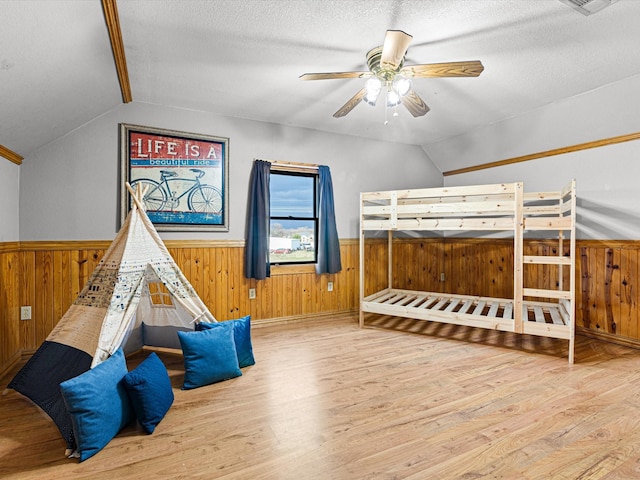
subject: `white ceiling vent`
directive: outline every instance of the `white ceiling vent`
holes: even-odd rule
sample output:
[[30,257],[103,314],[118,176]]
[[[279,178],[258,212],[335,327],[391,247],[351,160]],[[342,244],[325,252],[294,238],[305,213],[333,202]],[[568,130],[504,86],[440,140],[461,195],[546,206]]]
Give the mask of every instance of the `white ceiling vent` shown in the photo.
[[616,2],[618,0],[558,0],[561,2],[573,8],[578,11],[584,15],[590,15],[597,12],[610,5]]

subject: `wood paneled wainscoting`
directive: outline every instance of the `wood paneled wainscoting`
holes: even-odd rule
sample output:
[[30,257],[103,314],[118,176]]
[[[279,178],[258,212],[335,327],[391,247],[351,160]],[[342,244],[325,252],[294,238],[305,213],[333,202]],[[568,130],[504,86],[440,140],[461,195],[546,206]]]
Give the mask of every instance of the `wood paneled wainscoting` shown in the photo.
[[[393,255],[394,272],[393,287],[429,291],[503,298],[511,298],[513,294],[513,240],[448,238],[441,242],[416,239],[395,241]],[[640,241],[588,240],[578,240],[576,260],[576,326],[579,333],[640,348]],[[526,287],[549,289],[558,278],[557,265],[525,265],[524,278]],[[557,253],[558,242],[551,240],[525,240],[524,255],[548,255]],[[568,282],[569,269],[564,267],[563,282]],[[378,263],[385,268],[386,259]]]
[[[167,248],[205,303],[218,320],[226,320],[250,314],[253,319],[265,322],[272,320],[289,321],[315,317],[319,315],[353,313],[358,307],[358,246],[356,240],[341,240],[342,272],[330,275],[316,275],[312,266],[282,266],[273,268],[271,278],[261,281],[249,280],[244,277],[244,241],[165,241]],[[0,245],[0,294],[2,298],[0,309],[0,374],[12,366],[21,356],[32,354],[44,340],[80,292],[109,246],[110,241],[69,241],[65,242],[24,242]],[[19,305],[31,305],[33,319],[20,322]],[[256,288],[256,299],[249,299],[249,288]],[[328,292],[327,282],[333,282],[333,291]]]
[[21,272],[19,244],[15,242],[0,243],[0,377],[4,370],[20,359],[21,349],[19,323]]
[[[353,239],[342,239],[341,244],[342,272],[332,275],[316,275],[310,267],[274,267],[271,278],[262,281],[246,280],[243,273],[243,242],[166,241],[167,246],[178,264],[217,319],[224,320],[250,314],[255,321],[290,321],[358,310],[358,242]],[[0,374],[9,369],[21,356],[30,354],[39,346],[79,293],[111,242],[70,241],[66,242],[16,242],[0,244]],[[393,254],[393,287],[398,288],[509,298],[513,293],[513,246],[511,240],[447,238],[443,239],[395,239]],[[640,298],[640,241],[578,241],[578,257],[576,286],[577,306],[576,318],[579,333],[640,347],[638,305]],[[386,240],[368,239],[366,258],[376,260],[365,264],[366,273],[365,294],[380,290],[388,284],[387,267],[388,262]],[[552,266],[527,266],[525,281],[529,286],[542,288],[557,280]],[[557,248],[557,243],[552,241],[525,241],[525,255],[537,255],[542,251]],[[20,321],[20,305],[32,305],[32,320]],[[248,288],[256,288],[256,299],[249,300]],[[327,282],[333,282],[333,292],[327,290]]]

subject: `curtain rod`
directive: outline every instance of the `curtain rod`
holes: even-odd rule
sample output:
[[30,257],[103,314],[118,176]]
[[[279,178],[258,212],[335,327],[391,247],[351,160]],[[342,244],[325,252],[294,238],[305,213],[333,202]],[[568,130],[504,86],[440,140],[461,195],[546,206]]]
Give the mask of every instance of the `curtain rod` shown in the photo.
[[275,161],[271,160],[264,160],[271,163],[272,167],[275,167],[275,169],[295,169],[304,170],[317,171],[319,166],[318,164],[312,164],[296,162]]

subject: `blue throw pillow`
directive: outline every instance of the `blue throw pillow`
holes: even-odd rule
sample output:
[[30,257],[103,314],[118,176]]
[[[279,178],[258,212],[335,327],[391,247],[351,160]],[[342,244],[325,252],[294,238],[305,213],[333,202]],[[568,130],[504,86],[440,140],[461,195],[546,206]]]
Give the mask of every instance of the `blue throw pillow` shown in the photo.
[[164,417],[174,401],[174,397],[170,379],[164,364],[154,351],[137,367],[126,375],[123,380],[138,421],[142,428],[147,434],[151,434]]
[[123,377],[128,373],[124,355],[121,349],[102,363],[78,376],[61,383],[60,388],[67,410],[71,417],[78,454],[81,462],[93,456],[106,446],[115,435],[134,418],[134,413],[122,381]]
[[238,359],[239,367],[242,368],[256,364],[255,363],[255,359],[253,354],[250,327],[251,329],[250,319],[250,315],[234,320],[216,323],[201,322],[196,324],[196,330],[202,330],[214,328],[230,322],[234,325],[234,340]]
[[234,331],[232,323],[226,326],[228,327],[211,329],[200,331],[185,332],[179,331],[178,335],[182,348],[184,359],[185,373],[183,389],[191,389],[236,377],[242,375],[238,363],[234,340]]

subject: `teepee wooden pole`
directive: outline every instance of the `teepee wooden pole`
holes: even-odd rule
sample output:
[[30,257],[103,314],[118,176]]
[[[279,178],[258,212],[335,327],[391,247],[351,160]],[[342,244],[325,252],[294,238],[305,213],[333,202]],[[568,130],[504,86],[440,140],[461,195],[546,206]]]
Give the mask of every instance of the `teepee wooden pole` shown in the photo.
[[140,191],[140,186],[137,187],[137,191],[134,191],[129,182],[126,182],[125,185],[131,196],[136,205],[140,210],[145,211],[144,205],[143,205],[142,201],[144,194],[145,193]]

